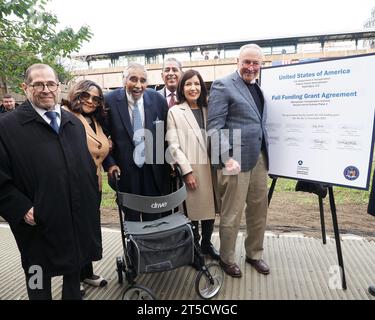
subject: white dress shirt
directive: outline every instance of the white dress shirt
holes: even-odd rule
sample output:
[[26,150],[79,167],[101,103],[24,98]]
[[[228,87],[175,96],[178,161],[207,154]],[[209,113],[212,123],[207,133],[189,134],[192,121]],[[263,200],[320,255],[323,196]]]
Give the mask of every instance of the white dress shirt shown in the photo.
[[57,117],[56,118],[58,126],[60,127],[61,123],[61,108],[59,104],[55,105],[55,106],[53,109],[49,110],[47,110],[37,107],[30,102],[35,111],[49,124],[53,121],[44,114],[49,111],[54,111],[57,113]]
[[[166,97],[168,105],[169,106],[170,101],[172,92],[170,91],[166,88],[165,87]],[[177,96],[176,92],[177,91],[173,92],[176,103],[177,105]]]
[[[133,97],[126,92],[128,103],[128,108],[130,119],[133,126],[133,119],[132,112],[134,108],[134,104],[135,104]],[[143,128],[144,126],[144,121],[145,117],[144,112],[144,105],[143,94],[142,96],[137,102],[138,108],[140,112],[142,122]]]

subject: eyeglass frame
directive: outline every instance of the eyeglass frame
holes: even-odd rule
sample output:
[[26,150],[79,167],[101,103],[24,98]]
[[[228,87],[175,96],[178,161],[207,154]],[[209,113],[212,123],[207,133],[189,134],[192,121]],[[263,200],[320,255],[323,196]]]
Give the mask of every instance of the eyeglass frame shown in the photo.
[[[37,92],[43,92],[47,86],[47,89],[51,92],[56,92],[58,90],[60,83],[56,83],[51,81],[49,81],[45,83],[43,82],[37,82],[33,84],[27,84],[27,86],[31,87]],[[48,87],[51,85],[56,85],[56,89],[54,90],[52,90]],[[43,87],[40,91],[40,87],[39,89],[36,89],[37,86],[41,87],[42,84],[43,86]]]

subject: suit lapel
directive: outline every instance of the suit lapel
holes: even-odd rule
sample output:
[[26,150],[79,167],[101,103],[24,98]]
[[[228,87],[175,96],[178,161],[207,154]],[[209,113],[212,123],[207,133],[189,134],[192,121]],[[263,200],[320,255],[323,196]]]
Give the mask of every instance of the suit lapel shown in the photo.
[[125,128],[128,133],[131,140],[133,139],[133,129],[129,114],[128,101],[126,96],[125,89],[123,89],[119,91],[117,99],[116,107]]
[[[203,137],[201,129],[198,124],[192,111],[187,102],[185,102],[179,106],[182,111],[183,111],[185,119],[192,130],[191,130],[194,134],[198,141],[205,150],[206,145],[205,140]],[[205,120],[204,111],[203,113],[204,120]]]
[[32,121],[35,121],[46,126],[50,126],[49,125],[34,109],[31,104],[27,99],[18,109],[22,110],[22,116],[21,118],[22,124],[25,124]]
[[[70,112],[65,110],[62,107],[61,110],[61,115],[60,132],[65,126],[68,122],[72,123],[70,117],[73,116]],[[45,120],[40,117],[43,122]]]
[[[145,138],[146,155],[146,159],[151,159],[153,163],[156,158],[156,152],[157,147],[154,143],[154,137],[156,137],[156,128],[153,122],[159,119],[154,119],[153,103],[149,95],[145,89],[143,96],[144,117],[144,126],[145,130],[150,130],[153,137],[153,143],[149,144],[149,139]],[[162,189],[161,185],[164,183],[157,178],[157,166],[151,165],[154,180],[159,190],[160,194],[162,194]],[[162,118],[158,120],[163,120]]]
[[[143,95],[144,113],[145,119],[145,123],[144,127],[148,129],[149,130],[153,131],[153,119],[152,104],[147,93],[147,91],[145,91]],[[158,119],[161,120],[163,119]]]
[[261,120],[261,116],[253,98],[250,92],[242,78],[239,75],[237,71],[236,71],[232,79],[233,79],[234,86],[235,86],[243,97],[248,101],[250,105]]
[[100,139],[97,133],[99,133],[99,129],[98,128],[97,123],[95,120],[94,123],[96,130],[96,134],[90,125],[88,123],[85,118],[80,114],[78,114],[77,113],[78,117],[83,124],[85,128],[87,135],[91,137],[93,139],[99,143],[101,143]]

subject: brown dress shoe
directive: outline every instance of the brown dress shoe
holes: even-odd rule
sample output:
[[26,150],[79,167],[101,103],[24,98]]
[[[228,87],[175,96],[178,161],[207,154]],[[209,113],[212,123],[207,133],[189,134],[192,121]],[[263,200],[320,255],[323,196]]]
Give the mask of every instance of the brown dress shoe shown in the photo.
[[256,260],[246,257],[246,262],[247,262],[254,267],[257,271],[258,272],[262,274],[266,275],[270,273],[270,269],[268,265],[265,263],[263,259]]
[[231,264],[227,264],[220,260],[219,263],[224,272],[233,277],[237,278],[242,277],[242,273],[239,267],[236,263]]

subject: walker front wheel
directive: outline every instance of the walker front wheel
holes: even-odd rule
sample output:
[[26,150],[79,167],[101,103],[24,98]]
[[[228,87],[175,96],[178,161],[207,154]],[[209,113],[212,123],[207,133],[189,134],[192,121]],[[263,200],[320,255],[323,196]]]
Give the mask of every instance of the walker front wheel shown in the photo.
[[195,288],[197,293],[201,298],[206,299],[210,299],[217,295],[221,288],[223,283],[224,277],[224,273],[221,267],[216,263],[210,263],[204,267],[198,274],[196,278],[195,284]]

